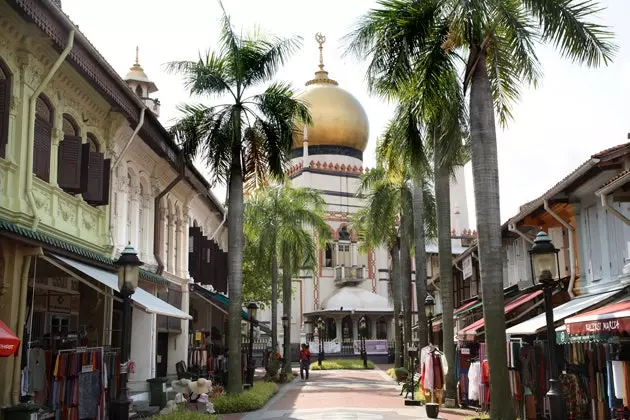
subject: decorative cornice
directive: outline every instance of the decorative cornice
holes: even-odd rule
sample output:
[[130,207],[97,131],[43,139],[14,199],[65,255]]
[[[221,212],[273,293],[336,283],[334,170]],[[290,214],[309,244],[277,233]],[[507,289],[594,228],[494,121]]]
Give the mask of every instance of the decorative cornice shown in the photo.
[[369,172],[369,168],[360,167],[355,165],[349,165],[323,161],[317,160],[311,160],[309,164],[308,168],[304,168],[303,162],[300,162],[292,166],[286,171],[286,175],[292,179],[301,173],[307,171],[323,173],[328,173],[338,175],[344,175],[359,176],[365,173]]

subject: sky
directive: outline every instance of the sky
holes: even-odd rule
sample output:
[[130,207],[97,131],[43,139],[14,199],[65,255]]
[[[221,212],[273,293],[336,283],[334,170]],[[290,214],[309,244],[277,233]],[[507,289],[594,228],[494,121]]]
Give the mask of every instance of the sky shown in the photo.
[[[614,62],[605,68],[590,69],[561,58],[554,48],[542,45],[537,50],[544,76],[537,88],[525,87],[519,102],[514,105],[514,118],[506,128],[497,127],[502,222],[518,213],[519,206],[539,196],[598,151],[626,142],[630,131],[628,99],[630,95],[630,26],[626,24],[630,11],[630,0],[600,0],[604,10],[597,15],[597,22],[612,27],[618,49]],[[179,76],[165,73],[164,64],[171,61],[196,59],[199,53],[215,49],[218,44],[221,12],[216,0],[179,0],[175,2],[160,0],[62,0],[64,10],[112,66],[123,76],[134,62],[136,45],[140,50],[140,63],[159,89],[153,96],[161,100],[161,122],[168,127],[178,115],[177,106],[191,101]],[[370,140],[363,157],[365,167],[374,167],[376,141],[392,113],[393,105],[369,95],[365,81],[365,63],[343,55],[343,38],[362,15],[377,3],[373,0],[321,0],[310,2],[302,0],[223,0],[236,30],[246,32],[255,27],[281,37],[302,36],[302,46],[279,72],[276,79],[292,83],[295,88],[302,89],[318,67],[318,49],[314,38],[317,31],[325,34],[324,61],[331,78],[359,99],[366,111],[370,124]],[[472,171],[469,163],[465,170],[471,227],[475,225]],[[225,198],[225,187],[217,186],[213,189],[222,202]]]

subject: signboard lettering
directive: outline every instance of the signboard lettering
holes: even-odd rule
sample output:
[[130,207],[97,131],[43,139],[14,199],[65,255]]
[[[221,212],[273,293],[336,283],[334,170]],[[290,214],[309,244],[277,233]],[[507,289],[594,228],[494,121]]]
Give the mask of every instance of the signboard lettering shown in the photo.
[[614,319],[599,320],[571,323],[566,324],[567,331],[568,335],[616,335],[621,333],[630,332],[630,318],[618,318]]

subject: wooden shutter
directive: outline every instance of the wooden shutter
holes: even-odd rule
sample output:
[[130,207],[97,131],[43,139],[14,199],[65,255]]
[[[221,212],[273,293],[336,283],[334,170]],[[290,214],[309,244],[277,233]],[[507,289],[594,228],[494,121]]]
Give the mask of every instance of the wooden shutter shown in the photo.
[[10,87],[8,79],[0,79],[0,157],[6,157],[6,147],[8,143],[8,128],[9,106],[9,87]]
[[59,145],[58,162],[58,177],[57,181],[60,188],[69,193],[77,194],[85,191],[81,189],[82,171],[82,154],[83,148],[81,137],[66,135]]
[[51,137],[51,124],[36,117],[35,124],[33,159],[33,171],[36,176],[47,182],[49,181],[50,169]]
[[[88,164],[87,173],[87,184],[85,192],[83,194],[85,201],[92,205],[100,205],[100,203],[103,199],[103,183],[104,161],[104,157],[103,153],[95,152],[91,152],[88,154],[89,158],[87,160]],[[89,143],[85,145],[89,147]]]

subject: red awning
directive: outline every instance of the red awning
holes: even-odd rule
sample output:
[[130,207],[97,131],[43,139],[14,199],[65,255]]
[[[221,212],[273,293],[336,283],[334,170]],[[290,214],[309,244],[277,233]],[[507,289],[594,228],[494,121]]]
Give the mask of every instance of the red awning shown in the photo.
[[454,311],[454,316],[455,316],[459,315],[457,314],[471,307],[479,302],[478,298],[477,300],[473,300],[461,306]]
[[[482,318],[477,321],[464,328],[458,332],[458,338],[465,340],[473,340],[478,333],[485,325],[485,318]],[[506,303],[504,313],[507,314],[515,309],[541,295],[543,291],[539,290],[534,292],[523,295],[516,298],[507,304]]]
[[626,300],[608,305],[565,320],[568,335],[577,335],[600,334],[612,335],[624,333],[630,333],[630,298]]
[[0,357],[7,357],[13,355],[18,351],[20,343],[20,339],[0,320]]

